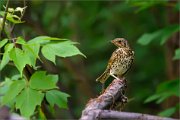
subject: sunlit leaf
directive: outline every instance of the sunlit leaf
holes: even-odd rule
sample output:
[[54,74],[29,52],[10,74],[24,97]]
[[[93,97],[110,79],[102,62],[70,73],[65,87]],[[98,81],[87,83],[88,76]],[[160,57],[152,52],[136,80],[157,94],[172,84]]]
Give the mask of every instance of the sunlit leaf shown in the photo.
[[146,33],[141,36],[138,40],[137,42],[142,45],[147,45],[153,40],[158,37],[161,33],[160,31],[155,31],[157,32],[150,33]]
[[22,37],[18,37],[16,41],[16,43],[21,44],[26,44],[26,42]]
[[60,91],[56,90],[49,90],[51,91],[47,91],[46,94],[46,98],[49,104],[53,107],[55,104],[58,105],[59,108],[67,108],[67,97],[71,97],[69,95]]
[[148,103],[153,101],[156,100],[162,96],[159,94],[155,94],[153,95],[148,97],[144,102],[144,103]]
[[176,107],[172,107],[170,108],[169,108],[163,111],[158,114],[159,116],[168,117],[172,116],[176,111]]
[[13,48],[10,53],[10,57],[19,71],[22,77],[23,68],[24,68],[26,64],[31,65],[32,65],[32,64],[28,55],[29,54],[24,53],[24,51],[18,48]]
[[25,55],[29,56],[30,64],[29,65],[33,66],[35,68],[36,61],[37,57],[39,60],[39,55],[38,55],[40,48],[40,44],[36,43],[34,43],[30,44],[25,41],[22,37],[18,37],[16,41],[16,43],[23,45],[22,46],[22,47],[24,54],[27,54]]
[[77,47],[73,45],[74,43],[75,42],[68,41],[64,41],[59,43],[53,44],[48,44],[43,46],[42,51],[43,56],[47,59],[53,62],[54,64],[55,62],[55,58],[56,56],[63,57],[68,57],[76,55],[81,55],[85,57],[86,56],[82,53],[81,53]]
[[5,96],[3,96],[2,104],[5,104],[13,100],[22,90],[25,86],[25,80],[15,80],[17,81],[13,81],[13,82],[10,86],[10,87],[6,93]]
[[[12,84],[12,80],[11,79],[6,77],[4,81],[2,82],[0,82],[0,93],[1,95],[5,95],[9,89],[10,85]],[[4,97],[0,97],[0,107],[2,103],[2,98]]]
[[57,88],[56,84],[58,80],[58,76],[56,75],[46,75],[46,72],[44,71],[38,71],[34,73],[30,79],[30,84],[31,88],[39,90],[45,90]]
[[8,41],[8,39],[4,39],[0,41],[0,48],[2,48]]
[[0,64],[0,70],[1,70],[6,66],[10,59],[9,54],[9,53],[13,48],[14,45],[11,43],[7,44],[5,47],[5,51],[3,55],[2,60]]
[[[16,24],[21,23],[25,22],[23,21],[21,21],[19,17],[16,15],[12,15],[14,14],[7,13],[6,19],[11,22]],[[4,11],[0,11],[0,15],[3,16],[5,15],[5,12]]]
[[[4,29],[3,30],[7,37],[8,38],[10,38],[10,34],[9,30],[10,28],[10,24],[6,24],[8,23],[6,21],[4,24]],[[0,30],[2,30],[3,19],[4,18],[0,17]]]
[[61,40],[63,41],[68,39],[58,38],[46,36],[39,36],[37,37],[36,37],[28,41],[28,43],[35,43],[44,44],[50,42],[51,40],[60,41],[58,40],[62,41]]
[[36,59],[38,58],[39,60],[39,55],[38,55],[40,48],[40,44],[25,44],[21,47],[23,47],[24,53],[28,56],[30,61],[30,65],[34,67],[35,69],[36,65],[35,67],[36,63]]
[[[13,13],[14,12],[14,8],[8,8],[8,12]],[[6,7],[4,6],[3,6],[4,8]]]
[[164,28],[159,30],[152,33],[146,33],[141,36],[138,40],[137,42],[142,45],[146,45],[153,41],[154,40],[159,40],[161,45],[165,43],[168,39],[169,38],[175,33],[179,31],[180,29],[179,25],[175,25],[177,24],[173,25],[170,25]]
[[34,112],[37,105],[41,105],[42,99],[43,101],[44,94],[39,91],[34,90],[28,87],[26,88],[17,96],[16,101],[16,108],[20,110],[21,114],[26,117],[30,117]]

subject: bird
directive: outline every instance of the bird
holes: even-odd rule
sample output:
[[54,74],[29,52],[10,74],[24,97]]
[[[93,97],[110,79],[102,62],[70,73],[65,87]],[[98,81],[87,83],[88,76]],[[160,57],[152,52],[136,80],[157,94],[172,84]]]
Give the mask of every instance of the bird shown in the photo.
[[116,46],[118,47],[112,54],[108,62],[108,64],[105,71],[104,72],[104,73],[97,78],[96,81],[99,81],[104,84],[107,79],[111,76],[116,79],[120,80],[122,82],[124,78],[124,75],[127,73],[131,66],[133,62],[134,58],[134,52],[130,47],[127,40],[123,38],[116,38],[113,40],[111,40],[111,44],[112,43]]

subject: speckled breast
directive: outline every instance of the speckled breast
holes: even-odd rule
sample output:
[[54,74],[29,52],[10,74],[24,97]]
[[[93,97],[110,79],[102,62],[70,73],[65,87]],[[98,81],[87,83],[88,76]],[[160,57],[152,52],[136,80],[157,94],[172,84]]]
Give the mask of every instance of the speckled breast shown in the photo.
[[134,52],[132,50],[128,49],[129,50],[123,49],[117,49],[116,54],[117,52],[117,58],[115,62],[114,60],[113,66],[111,70],[111,72],[118,76],[122,76],[127,72],[131,65],[133,61],[134,57]]

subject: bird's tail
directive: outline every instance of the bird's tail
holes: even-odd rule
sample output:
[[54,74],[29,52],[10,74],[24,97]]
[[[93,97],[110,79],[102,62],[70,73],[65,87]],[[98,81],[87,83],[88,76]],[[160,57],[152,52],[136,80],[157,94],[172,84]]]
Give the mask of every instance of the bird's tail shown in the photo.
[[96,79],[96,81],[101,81],[99,82],[103,83],[108,79],[109,75],[109,71],[106,69],[103,74]]

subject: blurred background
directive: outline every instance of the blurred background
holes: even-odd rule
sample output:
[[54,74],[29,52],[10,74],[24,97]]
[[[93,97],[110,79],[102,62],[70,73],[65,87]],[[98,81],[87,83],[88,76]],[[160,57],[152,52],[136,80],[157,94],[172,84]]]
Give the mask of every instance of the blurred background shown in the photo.
[[[79,118],[89,99],[97,97],[101,91],[101,84],[96,82],[95,79],[104,72],[108,61],[112,53],[117,47],[110,43],[110,41],[115,38],[120,37],[127,39],[130,45],[135,52],[135,60],[133,66],[126,76],[128,81],[128,87],[126,93],[129,100],[123,111],[146,113],[157,115],[179,118],[179,68],[180,66],[178,57],[179,41],[179,18],[180,2],[173,0],[148,0],[144,1],[138,0],[110,1],[81,1],[41,0],[28,0],[26,3],[27,8],[23,18],[26,23],[22,24],[16,25],[14,32],[15,36],[24,36],[28,40],[40,35],[45,35],[55,37],[65,38],[81,43],[76,46],[88,57],[77,56],[69,58],[57,58],[56,61],[57,65],[56,66],[48,60],[42,66],[50,73],[58,73],[60,78],[59,85],[61,90],[71,95],[68,103],[69,109],[67,110],[56,108],[48,113],[48,118],[72,119]],[[1,82],[5,76],[10,77],[19,72],[11,66],[7,66],[1,73]],[[23,7],[23,1],[15,0],[10,2],[10,7]],[[112,79],[110,77],[106,84],[106,86],[111,83]],[[1,9],[3,9],[2,5],[6,3],[2,0]]]

